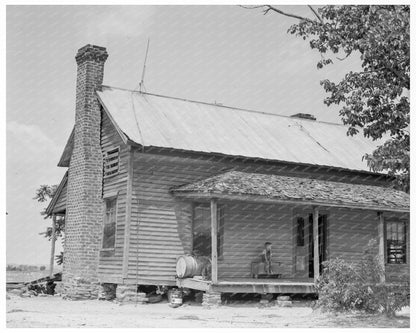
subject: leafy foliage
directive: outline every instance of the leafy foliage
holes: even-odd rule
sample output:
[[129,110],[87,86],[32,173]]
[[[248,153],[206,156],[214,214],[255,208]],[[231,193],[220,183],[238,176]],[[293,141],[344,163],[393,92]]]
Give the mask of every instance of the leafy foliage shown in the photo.
[[259,6],[245,6],[246,9],[262,8],[265,14],[272,12],[297,19],[299,23],[292,25],[288,32],[309,41],[310,47],[320,52],[322,58],[317,64],[318,69],[333,63],[334,59],[343,60],[353,54],[360,55],[362,70],[357,72],[350,71],[340,82],[336,83],[325,79],[320,83],[329,95],[323,102],[327,105],[343,105],[339,112],[344,124],[349,126],[347,135],[355,135],[361,130],[365,136],[375,140],[387,136],[391,137],[373,152],[369,152],[363,156],[371,170],[376,172],[385,171],[394,178],[396,187],[409,192],[410,166],[409,158],[410,146],[410,134],[409,130],[410,114],[409,92],[410,88],[410,7],[406,5],[364,5],[322,6],[315,10],[312,6],[308,6],[314,15],[314,19],[290,13],[271,5],[261,5]]
[[[43,203],[47,201],[52,199],[56,192],[58,185],[41,185],[36,191],[35,197],[33,199]],[[55,223],[55,238],[64,237],[65,221],[65,216],[57,216]],[[39,234],[50,240],[52,239],[52,227],[47,227],[45,231],[40,233]],[[61,265],[63,261],[63,254],[61,251],[61,254],[56,256],[56,261],[58,265]],[[46,209],[41,211],[41,215],[46,215]]]
[[39,202],[44,202],[50,199],[52,199],[56,191],[58,186],[56,185],[40,185],[40,187],[36,190],[36,194],[34,198],[33,199],[38,201]]
[[392,283],[380,282],[383,274],[384,276],[384,267],[375,253],[376,244],[375,240],[371,240],[364,252],[362,261],[358,263],[350,263],[342,259],[337,258],[328,261],[324,263],[324,271],[318,282],[317,286],[319,297],[317,305],[323,309],[329,311],[351,311],[356,310],[371,313],[381,312],[389,316],[393,316],[395,312],[399,310],[404,306],[408,306],[410,291],[408,277],[402,276],[399,283]]
[[[64,216],[58,216],[56,217],[55,230],[55,236],[56,238],[63,237],[65,225],[65,220]],[[41,235],[45,235],[43,236],[49,239],[47,240],[51,240],[52,236],[52,227],[47,227],[45,231],[41,233],[39,234]]]
[[309,39],[310,47],[319,51],[323,57],[316,66],[320,68],[333,62],[331,58],[325,57],[329,52],[333,55],[342,53],[346,58],[357,51],[361,60],[362,72],[349,72],[338,84],[325,79],[320,83],[330,95],[324,102],[328,105],[343,105],[340,112],[343,122],[349,126],[347,135],[356,135],[361,128],[364,135],[373,139],[379,139],[386,134],[391,138],[373,153],[369,153],[364,156],[373,172],[385,170],[396,177],[398,186],[409,192],[409,181],[410,165],[409,161],[410,141],[409,135],[410,105],[408,94],[410,87],[410,7],[406,6],[372,5],[374,6],[325,6],[318,8],[320,20],[303,20],[289,28],[289,32],[305,39]]

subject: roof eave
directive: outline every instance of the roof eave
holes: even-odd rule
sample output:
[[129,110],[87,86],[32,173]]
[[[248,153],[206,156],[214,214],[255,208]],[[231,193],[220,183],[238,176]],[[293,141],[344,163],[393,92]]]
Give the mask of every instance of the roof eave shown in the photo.
[[165,147],[150,145],[145,146],[141,144],[128,139],[128,144],[139,147],[144,151],[142,152],[154,153],[147,150],[150,149],[154,149],[158,151],[163,153],[163,151],[170,152],[185,153],[203,156],[217,156],[221,158],[228,157],[232,159],[240,159],[258,161],[262,161],[268,163],[283,163],[293,165],[299,165],[307,167],[320,167],[341,172],[351,172],[365,174],[369,176],[390,177],[387,173],[383,173],[375,172],[368,170],[358,169],[354,169],[342,167],[328,165],[299,162],[283,160],[273,159],[268,159],[260,157],[237,155],[232,155],[216,152],[208,152],[192,150],[181,149],[169,147]]
[[74,126],[67,141],[59,161],[57,165],[59,167],[67,167],[69,166],[69,162],[72,154],[74,140],[74,136],[75,126]]
[[46,215],[45,218],[47,218],[56,213],[61,212],[59,211],[54,211],[54,208],[55,206],[68,179],[68,171],[66,171],[54,195],[52,199],[47,207],[45,211]]
[[110,120],[112,124],[115,128],[120,137],[124,143],[124,144],[128,144],[128,141],[132,142],[121,129],[115,121],[111,114],[107,108],[105,104],[98,93],[96,91],[96,95],[104,111]]
[[179,191],[174,189],[170,192],[176,197],[182,199],[188,199],[192,200],[201,199],[205,200],[214,198],[232,201],[238,201],[262,203],[287,204],[307,206],[313,206],[330,207],[354,209],[369,210],[380,212],[386,212],[409,213],[410,208],[398,207],[391,207],[375,205],[371,205],[330,202],[326,202],[306,200],[283,199],[279,198],[260,196],[261,195],[238,194],[232,194],[212,192]]

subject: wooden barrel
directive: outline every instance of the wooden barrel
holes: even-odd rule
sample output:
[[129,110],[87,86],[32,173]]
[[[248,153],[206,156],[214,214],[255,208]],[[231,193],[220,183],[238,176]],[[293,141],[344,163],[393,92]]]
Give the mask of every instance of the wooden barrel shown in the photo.
[[189,255],[182,255],[184,256],[180,256],[177,260],[176,269],[176,273],[177,277],[181,278],[192,277],[196,275],[201,275],[202,270],[206,264],[206,259],[203,257],[196,257]]

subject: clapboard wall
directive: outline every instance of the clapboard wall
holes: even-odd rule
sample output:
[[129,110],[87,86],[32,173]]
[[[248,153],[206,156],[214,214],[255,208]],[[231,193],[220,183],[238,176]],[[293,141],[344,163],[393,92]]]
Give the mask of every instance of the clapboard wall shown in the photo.
[[[337,170],[330,171],[326,169],[295,165],[241,161],[214,157],[196,157],[158,153],[147,153],[137,149],[134,153],[133,164],[133,178],[132,211],[130,230],[128,268],[125,283],[174,284],[176,257],[192,251],[192,220],[193,208],[192,203],[175,199],[169,191],[173,187],[197,181],[232,169],[249,172],[271,173],[294,176],[302,176],[339,181],[351,180],[356,183],[381,184],[384,180],[364,174],[355,173],[353,178]],[[250,277],[250,262],[258,257],[265,240],[273,239],[275,244],[275,260],[283,263],[281,267],[284,277],[293,277],[293,206],[242,204],[219,202],[225,205],[224,255],[219,261],[219,278],[234,277]],[[349,214],[342,212],[334,212],[334,221],[329,222],[331,226],[338,220],[340,225],[334,231],[334,237],[341,237],[344,229],[354,230],[365,235],[357,236],[357,251],[367,244],[367,240],[376,234],[376,217],[368,223],[360,217],[353,221]],[[345,245],[346,253],[342,246],[328,249],[335,254],[342,253],[352,258],[359,255]],[[344,243],[348,244],[348,240],[344,238]],[[329,246],[335,242],[330,241]]]
[[[114,250],[108,251],[100,251],[98,272],[101,282],[108,282],[121,283],[123,259],[124,237],[126,217],[126,198],[127,188],[128,166],[129,151],[128,146],[124,144],[120,136],[114,127],[106,112],[102,112],[101,141],[101,145],[103,153],[114,148],[119,147],[119,172],[113,176],[103,178],[103,187],[102,194],[104,199],[108,196],[117,195],[116,218],[116,237]],[[105,211],[105,202],[103,199],[103,211]]]

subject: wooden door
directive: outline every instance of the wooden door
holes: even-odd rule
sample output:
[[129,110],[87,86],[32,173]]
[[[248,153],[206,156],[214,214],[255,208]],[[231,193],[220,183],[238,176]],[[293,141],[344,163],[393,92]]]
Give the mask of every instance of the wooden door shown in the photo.
[[294,226],[294,247],[295,255],[294,259],[295,275],[296,278],[308,278],[308,265],[309,255],[308,251],[309,247],[309,235],[308,214],[295,215]]
[[[321,215],[320,213],[318,220],[319,247],[319,260],[320,274],[323,268],[322,264],[327,258],[327,233],[328,235],[327,226],[327,215]],[[310,279],[314,277],[314,256],[313,225],[313,214],[309,214],[309,244],[308,248],[309,260],[308,270]]]

